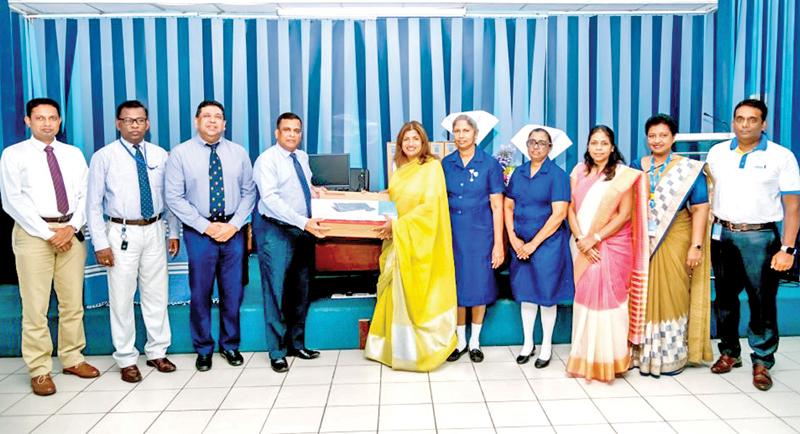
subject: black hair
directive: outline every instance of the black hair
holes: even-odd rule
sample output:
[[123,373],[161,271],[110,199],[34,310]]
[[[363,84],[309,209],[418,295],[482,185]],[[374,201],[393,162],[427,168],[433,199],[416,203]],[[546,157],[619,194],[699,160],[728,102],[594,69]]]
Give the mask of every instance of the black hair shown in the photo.
[[276,129],[280,129],[280,125],[283,120],[296,120],[300,121],[302,127],[302,121],[300,117],[296,114],[291,112],[285,112],[278,116],[277,120],[276,121]]
[[51,106],[55,108],[59,117],[61,116],[61,111],[59,103],[53,99],[49,98],[33,98],[27,102],[26,107],[26,113],[28,117],[30,117],[34,108],[43,105],[47,105]]
[[198,106],[196,112],[195,117],[199,117],[201,112],[203,108],[210,106],[213,106],[218,108],[221,110],[223,115],[223,119],[225,119],[225,112],[224,107],[220,102],[213,100],[203,100]]
[[116,119],[120,119],[121,114],[122,110],[127,109],[134,109],[139,108],[143,109],[145,113],[145,117],[149,117],[148,110],[143,103],[137,100],[128,100],[119,104],[116,109]]
[[595,165],[594,161],[589,153],[588,146],[589,142],[594,134],[598,132],[602,132],[607,135],[613,148],[603,172],[605,174],[606,180],[610,180],[614,178],[617,164],[625,162],[624,156],[621,153],[615,141],[615,135],[612,129],[605,125],[596,125],[591,129],[587,139],[587,150],[584,155],[584,161],[586,168],[588,174]]
[[760,110],[762,122],[766,121],[768,112],[768,109],[766,105],[763,101],[759,99],[750,98],[741,101],[735,106],[734,113],[734,118],[736,113],[736,112],[740,107],[745,106],[751,107]]
[[[674,118],[666,114],[662,113],[657,114],[652,116],[646,121],[645,126],[645,134],[648,135],[651,128],[658,125],[666,125],[669,129],[672,135],[675,136],[678,131],[678,125]],[[671,148],[672,152],[676,150],[676,146],[673,141]]]

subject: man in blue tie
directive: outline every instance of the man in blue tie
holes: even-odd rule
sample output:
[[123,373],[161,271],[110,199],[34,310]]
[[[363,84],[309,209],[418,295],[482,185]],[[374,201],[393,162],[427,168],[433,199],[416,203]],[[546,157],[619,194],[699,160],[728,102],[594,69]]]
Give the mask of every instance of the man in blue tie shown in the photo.
[[195,121],[198,135],[174,148],[167,163],[165,194],[169,209],[182,221],[188,258],[191,299],[190,319],[192,342],[197,353],[196,368],[201,372],[211,368],[215,341],[211,334],[211,306],[214,281],[218,281],[220,320],[219,349],[222,357],[231,365],[238,366],[243,363],[243,358],[238,350],[240,341],[240,308],[243,296],[243,263],[245,252],[245,239],[241,229],[254,206],[256,190],[252,175],[252,167],[247,151],[240,145],[223,138],[226,123],[224,108],[218,101],[205,100],[198,105]]
[[165,167],[168,156],[167,150],[144,140],[149,127],[148,110],[139,100],[121,102],[116,111],[116,126],[122,136],[95,152],[91,159],[87,200],[87,220],[97,263],[107,268],[111,331],[114,348],[113,358],[119,367],[122,381],[135,383],[142,380],[137,364],[139,353],[135,345],[134,294],[139,286],[142,316],[147,332],[147,342],[144,348],[149,366],[154,366],[159,372],[172,372],[177,368],[165,357],[171,341],[171,331],[167,312],[168,298],[168,275],[165,218],[169,225],[169,253],[174,256],[179,250],[179,230],[177,218],[166,210],[163,191]]
[[318,196],[319,189],[311,185],[312,174],[308,162],[308,155],[299,148],[302,137],[302,121],[295,113],[283,113],[277,118],[275,134],[277,144],[264,151],[255,162],[253,176],[259,190],[258,215],[254,217],[254,232],[260,265],[264,303],[267,348],[273,371],[284,372],[288,370],[287,355],[307,359],[318,358],[319,352],[305,348],[304,335],[305,321],[309,303],[308,291],[310,270],[314,255],[314,236],[322,239],[327,231],[317,219],[311,218],[311,198]]

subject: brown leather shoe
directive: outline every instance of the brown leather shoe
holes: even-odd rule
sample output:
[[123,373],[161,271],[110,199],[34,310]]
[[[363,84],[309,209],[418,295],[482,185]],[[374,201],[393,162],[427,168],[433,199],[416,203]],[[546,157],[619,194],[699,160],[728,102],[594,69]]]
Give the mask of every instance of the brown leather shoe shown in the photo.
[[141,373],[136,365],[132,365],[121,369],[121,379],[126,382],[133,383],[140,382],[142,379]]
[[160,372],[165,373],[172,372],[176,370],[176,366],[170,361],[166,357],[157,359],[147,360],[146,365],[154,367]]
[[729,356],[726,354],[722,354],[718,360],[714,364],[711,368],[711,371],[716,374],[721,374],[730,372],[733,368],[737,368],[742,366],[741,357],[734,358]]
[[773,384],[768,368],[760,364],[753,364],[753,385],[758,389],[762,391],[766,391],[770,389]]
[[96,368],[86,362],[82,362],[72,367],[65,368],[61,371],[65,374],[75,375],[81,378],[95,378],[100,376],[100,372]]
[[44,396],[53,395],[56,391],[56,387],[49,373],[31,378],[31,384],[32,390],[35,395]]

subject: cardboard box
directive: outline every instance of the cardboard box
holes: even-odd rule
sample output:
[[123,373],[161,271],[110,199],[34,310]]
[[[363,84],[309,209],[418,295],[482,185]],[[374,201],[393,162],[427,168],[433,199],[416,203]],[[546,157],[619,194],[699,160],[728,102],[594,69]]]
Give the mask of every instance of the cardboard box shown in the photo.
[[[430,142],[431,152],[441,160],[446,156],[455,151],[455,142]],[[387,184],[393,173],[396,168],[394,163],[394,159],[396,150],[396,142],[387,142],[386,145],[387,173]]]
[[322,225],[330,229],[326,236],[331,237],[362,238],[378,238],[378,233],[374,230],[386,223],[386,216],[396,217],[397,213],[394,205],[389,199],[388,193],[366,192],[349,192],[330,191],[321,193],[320,198],[312,200],[312,217],[320,219]]

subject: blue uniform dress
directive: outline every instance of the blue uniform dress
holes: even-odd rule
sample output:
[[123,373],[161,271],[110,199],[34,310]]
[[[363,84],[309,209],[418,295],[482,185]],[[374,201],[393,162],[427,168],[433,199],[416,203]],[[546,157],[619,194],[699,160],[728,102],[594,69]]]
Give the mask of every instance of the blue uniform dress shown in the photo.
[[446,180],[451,223],[456,276],[457,298],[458,306],[467,307],[491,304],[497,299],[498,291],[494,271],[491,266],[491,255],[494,244],[494,229],[490,201],[490,194],[503,194],[504,186],[502,168],[496,160],[481,149],[476,149],[475,154],[465,168],[458,152],[454,152],[443,159],[442,164]]
[[[528,260],[519,260],[512,248],[508,249],[512,259],[510,266],[510,284],[514,299],[519,302],[528,302],[548,306],[572,299],[574,295],[574,282],[572,262],[569,246],[570,233],[565,219],[559,228],[537,248]],[[569,178],[565,171],[547,158],[537,173],[530,178],[531,163],[528,162],[518,167],[512,175],[505,194],[515,201],[514,214],[514,229],[517,236],[525,242],[529,242],[540,230],[551,215],[553,202],[569,202],[571,198]]]

